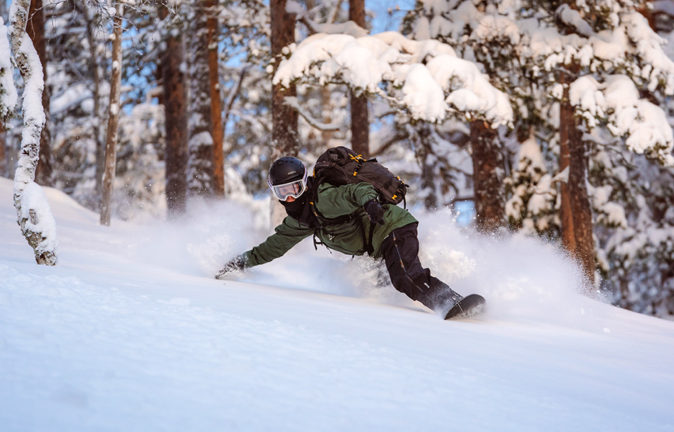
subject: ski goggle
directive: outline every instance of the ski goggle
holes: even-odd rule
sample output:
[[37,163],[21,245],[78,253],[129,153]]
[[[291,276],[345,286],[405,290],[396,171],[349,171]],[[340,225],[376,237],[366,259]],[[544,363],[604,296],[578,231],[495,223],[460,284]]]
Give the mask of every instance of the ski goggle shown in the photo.
[[306,170],[304,176],[302,179],[279,185],[272,185],[271,182],[268,182],[269,186],[276,198],[282,201],[286,201],[289,197],[298,198],[305,192],[306,188],[307,175]]

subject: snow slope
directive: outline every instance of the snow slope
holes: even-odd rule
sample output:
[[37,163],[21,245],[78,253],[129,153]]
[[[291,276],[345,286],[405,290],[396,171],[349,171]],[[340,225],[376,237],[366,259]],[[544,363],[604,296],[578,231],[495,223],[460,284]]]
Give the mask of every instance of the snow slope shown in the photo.
[[37,266],[16,224],[9,181],[0,178],[0,431],[391,431],[434,430],[479,431],[674,431],[674,323],[628,312],[577,294],[578,272],[554,247],[526,238],[484,239],[458,228],[445,211],[421,216],[422,260],[461,292],[479,291],[491,302],[488,314],[480,319],[447,322],[388,287],[375,287],[377,269],[366,260],[315,252],[308,240],[282,259],[225,282],[211,278],[222,262],[264,238],[264,202],[231,201],[204,205],[181,222],[134,225],[114,221],[111,229],[97,226],[98,217],[55,190],[46,190],[57,223],[59,264],[53,268]]

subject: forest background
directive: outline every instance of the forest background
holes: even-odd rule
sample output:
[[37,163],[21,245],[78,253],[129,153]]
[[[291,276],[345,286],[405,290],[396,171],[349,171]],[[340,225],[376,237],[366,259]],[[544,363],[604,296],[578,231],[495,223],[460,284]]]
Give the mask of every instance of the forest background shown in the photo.
[[[670,1],[631,1],[423,0],[382,7],[387,2],[254,0],[108,1],[21,0],[0,5],[3,21],[0,26],[0,175],[15,178],[15,204],[24,234],[38,224],[40,204],[31,213],[33,182],[62,190],[87,207],[101,212],[101,223],[110,224],[110,214],[123,219],[179,218],[188,206],[206,200],[265,196],[268,164],[281,154],[298,155],[310,165],[327,146],[346,145],[369,157],[377,157],[410,184],[407,205],[430,210],[467,203],[475,210],[469,224],[481,234],[498,236],[511,231],[544,238],[565,248],[586,274],[588,293],[601,291],[622,307],[662,317],[674,316],[674,173],[672,151],[674,72],[674,4]],[[50,254],[49,229],[37,230],[36,260],[55,264]],[[38,62],[25,49],[24,30],[32,42]],[[35,78],[41,68],[44,92]]]

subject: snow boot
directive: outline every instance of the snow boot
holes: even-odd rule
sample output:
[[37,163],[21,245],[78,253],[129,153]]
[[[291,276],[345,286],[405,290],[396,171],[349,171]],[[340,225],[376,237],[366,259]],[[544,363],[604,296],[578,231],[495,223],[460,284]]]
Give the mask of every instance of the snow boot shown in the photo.
[[421,302],[434,311],[441,313],[444,317],[449,310],[453,308],[459,301],[463,299],[463,296],[453,290],[447,285],[447,284],[432,276],[430,278],[430,283],[425,284],[428,288],[427,295]]

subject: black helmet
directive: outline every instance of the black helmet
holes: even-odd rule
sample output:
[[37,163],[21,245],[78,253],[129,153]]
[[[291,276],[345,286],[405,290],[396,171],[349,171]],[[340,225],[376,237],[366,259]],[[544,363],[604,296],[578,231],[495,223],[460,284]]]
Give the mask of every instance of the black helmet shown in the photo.
[[306,169],[303,163],[298,159],[294,157],[282,157],[273,162],[270,168],[268,179],[270,185],[279,185],[302,179],[306,173]]
[[297,198],[303,194],[306,189],[307,177],[307,171],[305,166],[299,159],[292,157],[282,157],[272,163],[269,171],[268,182],[270,188],[276,197],[280,200],[285,201],[290,196]]

